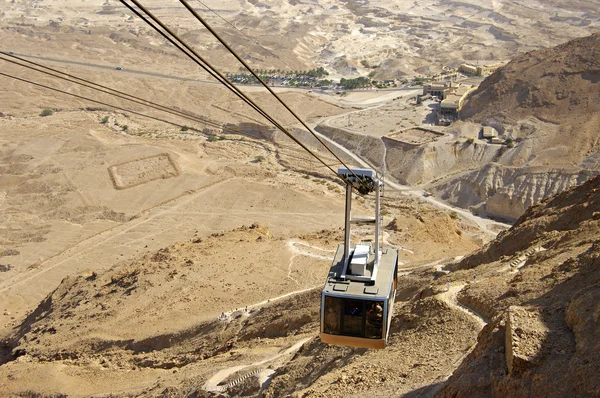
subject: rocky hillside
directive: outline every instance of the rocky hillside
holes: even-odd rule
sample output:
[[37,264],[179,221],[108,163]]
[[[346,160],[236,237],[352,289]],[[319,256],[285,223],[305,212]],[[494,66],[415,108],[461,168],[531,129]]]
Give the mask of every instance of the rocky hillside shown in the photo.
[[454,204],[464,207],[472,206],[487,215],[516,220],[529,206],[597,174],[600,169],[600,140],[597,135],[600,121],[600,32],[593,35],[568,42],[556,47],[535,51],[521,55],[483,81],[479,88],[470,96],[460,114],[466,122],[494,126],[507,139],[513,141],[509,147],[490,145],[485,141],[476,139],[474,146],[494,147],[497,152],[492,164],[481,165],[476,169],[435,182],[434,190]]
[[600,354],[600,238],[600,177],[595,177],[582,185],[565,192],[529,209],[510,230],[500,234],[496,240],[451,268],[456,272],[470,272],[476,275],[476,283],[471,284],[459,294],[459,300],[491,319],[479,336],[477,345],[437,395],[444,397],[464,396],[477,397],[502,396],[521,397],[568,396],[600,396],[600,370],[597,359]]
[[470,97],[461,112],[462,118],[482,122],[492,118],[505,123],[515,123],[530,116],[557,124],[563,124],[566,118],[570,120],[600,112],[600,32],[590,36],[573,40],[555,47],[531,52],[519,56],[487,78]]

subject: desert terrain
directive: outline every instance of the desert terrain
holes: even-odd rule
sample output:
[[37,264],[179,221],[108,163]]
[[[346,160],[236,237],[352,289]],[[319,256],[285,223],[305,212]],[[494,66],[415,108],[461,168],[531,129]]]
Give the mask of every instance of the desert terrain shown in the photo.
[[[595,276],[576,283],[577,275],[594,275],[598,178],[528,211],[526,207],[598,174],[592,157],[597,145],[591,133],[577,141],[588,150],[586,167],[574,163],[566,180],[548,178],[547,169],[539,169],[549,188],[522,206],[511,196],[493,206],[464,198],[470,173],[498,160],[499,145],[465,145],[490,115],[473,115],[449,128],[432,127],[434,103],[413,104],[420,87],[346,92],[285,88],[275,89],[346,165],[378,168],[387,182],[382,202],[383,244],[398,248],[401,274],[389,347],[383,351],[327,346],[318,340],[319,292],[343,233],[344,187],[335,175],[174,49],[117,1],[40,1],[0,2],[0,64],[0,274],[0,396],[317,396],[451,396],[522,391],[531,397],[536,386],[502,378],[517,374],[550,381],[559,364],[576,364],[561,380],[571,387],[582,374],[590,381],[577,390],[582,396],[598,394],[593,341],[588,338],[592,320],[580,316],[597,283]],[[246,1],[192,2],[253,67],[304,70],[323,65],[333,78],[372,74],[379,79],[432,74],[464,62],[508,61],[518,53],[544,48],[595,32],[600,26],[598,3],[436,2],[426,4],[368,1]],[[225,73],[240,69],[179,4],[150,1],[145,4]],[[191,116],[170,114],[8,63],[9,53],[186,112]],[[522,157],[507,155],[515,169],[534,156],[533,170],[561,151],[557,138],[564,127],[541,115],[524,113],[506,123],[511,132],[533,116],[530,139],[549,138]],[[334,169],[342,164],[261,88],[246,85],[242,89]],[[497,344],[508,324],[532,318],[521,352],[514,344],[507,355]],[[356,196],[353,210],[359,217],[374,212],[374,196]],[[573,331],[563,350],[539,337],[561,338],[567,328]],[[440,161],[434,154],[449,149],[453,162]],[[353,242],[369,236],[369,229],[356,229]],[[592,132],[597,108],[583,123]],[[597,70],[586,64],[594,87]],[[478,216],[487,213],[503,219],[502,223]],[[478,380],[492,374],[487,382],[464,384],[464,380]],[[511,230],[508,223],[525,213]],[[564,167],[575,155],[562,157]],[[581,235],[568,232],[585,226]]]

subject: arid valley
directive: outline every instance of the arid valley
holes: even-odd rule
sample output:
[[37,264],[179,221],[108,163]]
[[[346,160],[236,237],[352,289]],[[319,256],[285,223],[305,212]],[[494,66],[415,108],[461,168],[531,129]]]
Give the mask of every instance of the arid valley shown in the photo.
[[[251,67],[273,77],[272,90],[310,127],[310,131],[258,84],[237,85],[263,110],[263,115],[226,89],[118,1],[0,0],[0,396],[12,397],[223,397],[244,396],[281,397],[507,397],[600,397],[600,324],[600,3],[596,1],[436,1],[429,3],[391,1],[267,0],[189,1],[192,5]],[[381,200],[382,244],[398,250],[399,278],[388,348],[381,350],[326,345],[319,340],[320,293],[344,231],[345,185],[332,171],[343,165],[378,170],[385,184]],[[241,72],[240,65],[178,1],[142,3],[221,72],[230,77]],[[446,85],[470,87],[457,119],[448,126],[438,125],[441,102],[422,93],[451,71],[458,78]],[[375,195],[354,195],[353,212],[364,218],[375,212]],[[485,77],[459,74],[460,65],[488,65],[505,65]],[[369,86],[350,90],[335,84],[363,77]],[[367,227],[353,230],[353,244],[373,234]],[[305,150],[267,120],[267,114],[305,146]],[[484,127],[493,127],[500,137],[496,142],[481,135]],[[96,83],[120,91],[118,96],[91,87]],[[305,78],[319,68],[323,82]]]

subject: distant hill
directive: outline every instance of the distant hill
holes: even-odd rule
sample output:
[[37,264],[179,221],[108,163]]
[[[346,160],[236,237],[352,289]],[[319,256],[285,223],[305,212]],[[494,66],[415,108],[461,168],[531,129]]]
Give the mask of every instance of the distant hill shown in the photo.
[[519,56],[487,78],[470,97],[461,112],[461,118],[481,122],[493,117],[508,124],[532,116],[545,121],[562,124],[566,121],[600,112],[600,47],[600,32],[589,36],[573,40],[555,47],[530,52]]

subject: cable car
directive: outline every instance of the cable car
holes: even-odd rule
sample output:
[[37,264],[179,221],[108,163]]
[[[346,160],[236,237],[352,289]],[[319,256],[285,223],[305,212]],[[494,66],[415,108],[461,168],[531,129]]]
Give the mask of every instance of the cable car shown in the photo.
[[[322,292],[320,319],[320,337],[322,342],[329,344],[377,349],[385,348],[388,341],[397,283],[398,259],[398,249],[380,247],[379,239],[380,225],[380,189],[382,184],[373,170],[340,168],[338,172],[347,182],[346,190],[345,233],[344,243],[339,245]],[[375,219],[351,219],[352,189],[356,189],[363,195],[374,191],[376,195]],[[350,243],[350,234],[351,224],[375,225],[374,241],[362,241],[352,247]]]

